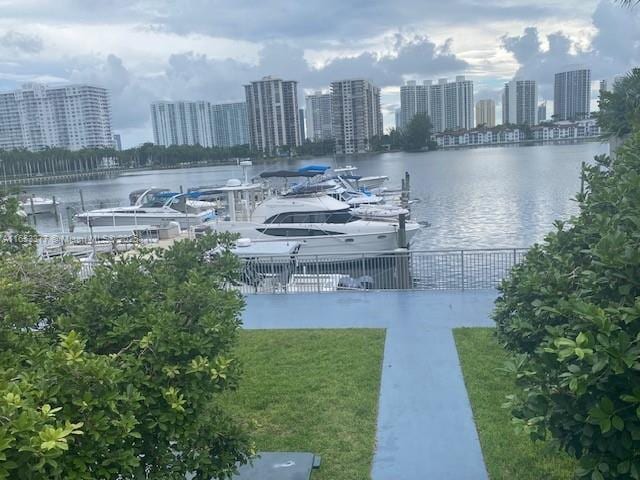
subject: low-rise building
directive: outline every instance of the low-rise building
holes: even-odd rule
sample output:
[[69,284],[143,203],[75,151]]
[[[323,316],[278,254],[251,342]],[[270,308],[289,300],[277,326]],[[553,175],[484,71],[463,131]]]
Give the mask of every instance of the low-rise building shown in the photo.
[[437,144],[439,148],[467,146],[495,145],[502,144],[517,143],[525,139],[525,132],[518,128],[504,128],[498,127],[493,129],[487,128],[481,128],[470,130],[449,131],[437,134],[432,137]]
[[561,121],[546,125],[539,125],[532,128],[533,139],[537,141],[544,141],[563,140],[587,138],[594,138],[600,136],[601,132],[600,128],[595,119],[586,119],[588,120],[570,121]]

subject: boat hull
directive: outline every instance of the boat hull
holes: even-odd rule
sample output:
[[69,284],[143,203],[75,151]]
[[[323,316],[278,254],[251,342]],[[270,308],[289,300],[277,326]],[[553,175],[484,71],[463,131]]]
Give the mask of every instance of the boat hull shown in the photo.
[[[238,234],[242,238],[248,238],[254,241],[262,242],[287,240],[300,243],[299,255],[317,255],[322,256],[333,255],[340,256],[339,260],[346,260],[354,258],[361,258],[363,254],[374,255],[380,253],[387,253],[398,248],[398,230],[397,225],[384,222],[371,222],[363,221],[357,226],[353,223],[345,224],[254,224],[246,222],[234,222],[219,221],[206,224],[214,231]],[[338,234],[330,235],[297,235],[296,231],[311,230],[316,231],[325,229]],[[407,225],[406,234],[409,243],[420,227],[411,223]],[[263,232],[271,230],[277,230],[278,235],[271,235]]]

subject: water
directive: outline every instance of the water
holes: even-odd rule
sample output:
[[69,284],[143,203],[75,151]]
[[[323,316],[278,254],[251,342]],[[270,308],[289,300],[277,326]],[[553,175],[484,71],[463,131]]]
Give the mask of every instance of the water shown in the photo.
[[[608,153],[608,146],[599,143],[485,148],[421,153],[390,153],[349,159],[347,163],[357,166],[359,175],[389,175],[392,186],[398,186],[405,170],[411,174],[412,197],[420,199],[420,203],[413,205],[413,219],[430,222],[431,226],[422,230],[415,239],[414,249],[423,249],[527,247],[544,237],[556,219],[566,219],[577,212],[577,204],[573,199],[580,186],[579,172],[582,161],[591,161],[596,154]],[[115,201],[123,205],[128,204],[128,195],[132,190],[152,186],[176,189],[202,185],[219,184],[233,177],[240,178],[243,171],[238,167],[224,166],[138,172],[112,179],[29,187],[28,192],[50,197],[54,195],[62,202],[79,202],[79,190],[82,189],[86,204]],[[299,160],[284,160],[253,165],[248,171],[252,177],[265,170],[286,169],[308,164],[344,165],[330,157]],[[53,219],[41,217],[38,221],[38,229],[47,232],[60,231]]]

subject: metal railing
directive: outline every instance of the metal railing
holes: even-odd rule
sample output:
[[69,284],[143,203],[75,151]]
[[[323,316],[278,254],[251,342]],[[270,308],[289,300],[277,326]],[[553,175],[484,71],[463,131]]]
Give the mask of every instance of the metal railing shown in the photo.
[[458,290],[495,288],[511,269],[523,259],[527,249],[487,249],[483,250],[400,251],[374,254],[369,253],[336,255],[259,256],[243,259],[243,269],[239,288],[244,293],[313,293],[346,290]]
[[[272,256],[256,256],[242,259],[242,270],[239,284],[229,287],[238,289],[244,294],[257,294],[314,293],[361,290],[467,290],[495,288],[508,274],[512,267],[522,261],[528,249],[486,249],[480,250],[398,251],[374,254],[370,253],[353,254]],[[95,262],[84,261],[81,267],[81,278],[87,278],[92,274]]]

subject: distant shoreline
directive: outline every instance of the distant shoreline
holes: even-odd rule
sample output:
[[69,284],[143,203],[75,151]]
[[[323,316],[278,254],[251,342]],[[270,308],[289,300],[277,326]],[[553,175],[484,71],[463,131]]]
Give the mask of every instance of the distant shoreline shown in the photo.
[[515,142],[492,143],[472,145],[455,145],[443,147],[439,147],[436,151],[460,150],[480,148],[503,147],[537,146],[538,145],[566,145],[588,143],[606,143],[599,137],[587,137],[583,138],[562,139],[548,140],[527,140]]

